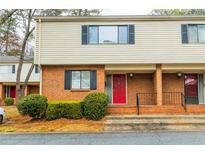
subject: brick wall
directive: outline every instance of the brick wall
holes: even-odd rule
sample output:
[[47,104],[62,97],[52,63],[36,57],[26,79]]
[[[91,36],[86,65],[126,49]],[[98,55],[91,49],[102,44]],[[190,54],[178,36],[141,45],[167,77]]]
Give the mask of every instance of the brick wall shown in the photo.
[[152,93],[154,92],[153,85],[153,75],[152,73],[146,74],[134,74],[133,78],[130,78],[128,74],[127,81],[127,94],[128,102],[128,106],[136,106],[136,93]]
[[[167,74],[163,74],[162,81],[162,89],[164,93],[163,94],[163,104],[174,104],[172,105],[180,104],[182,100],[183,99],[181,94],[179,93],[184,93],[184,78],[182,77],[178,78],[176,74],[177,73],[165,73]],[[167,92],[169,93],[166,93]],[[170,93],[171,92],[173,93]]]
[[3,85],[4,84],[0,83],[0,105],[4,104],[3,103],[3,92],[4,88],[3,90]]
[[94,91],[78,91],[64,90],[64,71],[67,70],[97,70],[97,90],[95,91],[104,92],[105,80],[105,75],[104,66],[102,65],[67,65],[61,66],[42,66],[42,94],[48,98],[48,100],[81,100],[89,93]]

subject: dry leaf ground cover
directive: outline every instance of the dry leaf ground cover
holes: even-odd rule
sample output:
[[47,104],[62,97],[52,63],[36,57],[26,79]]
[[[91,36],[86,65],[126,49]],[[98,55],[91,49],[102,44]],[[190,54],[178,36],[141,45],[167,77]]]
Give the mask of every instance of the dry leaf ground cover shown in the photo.
[[104,120],[97,121],[93,121],[82,119],[76,120],[64,119],[60,119],[51,121],[41,120],[33,120],[29,117],[20,115],[17,110],[16,106],[0,106],[5,109],[6,113],[6,118],[5,122],[1,125],[0,126],[0,132],[102,132],[103,130],[103,126]]

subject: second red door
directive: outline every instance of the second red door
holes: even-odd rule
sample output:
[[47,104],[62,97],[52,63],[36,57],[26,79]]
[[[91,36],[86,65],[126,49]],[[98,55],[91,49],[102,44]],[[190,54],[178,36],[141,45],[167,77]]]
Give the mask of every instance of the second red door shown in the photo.
[[126,104],[126,78],[124,74],[114,74],[113,77],[113,104]]

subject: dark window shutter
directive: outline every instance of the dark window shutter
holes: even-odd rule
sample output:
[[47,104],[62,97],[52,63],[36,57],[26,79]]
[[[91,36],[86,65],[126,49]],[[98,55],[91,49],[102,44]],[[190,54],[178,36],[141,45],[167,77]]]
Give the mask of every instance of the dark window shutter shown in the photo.
[[186,24],[182,24],[181,27],[181,35],[182,43],[188,43],[188,25]]
[[87,25],[83,25],[82,28],[82,43],[83,45],[88,44],[88,26]]
[[135,29],[134,25],[129,25],[128,27],[129,31],[128,29],[129,35],[129,44],[135,44]]
[[67,90],[71,89],[71,84],[72,78],[71,71],[67,70],[65,71],[64,84],[64,89]]
[[15,71],[15,65],[12,65],[12,72],[14,75]]
[[97,79],[96,70],[92,70],[91,72],[90,70],[90,89],[92,90],[96,90],[97,88]]

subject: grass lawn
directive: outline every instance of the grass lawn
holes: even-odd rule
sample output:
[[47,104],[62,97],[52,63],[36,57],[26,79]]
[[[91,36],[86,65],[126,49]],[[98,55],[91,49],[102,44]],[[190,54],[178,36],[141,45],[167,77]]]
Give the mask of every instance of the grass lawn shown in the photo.
[[96,121],[91,121],[83,119],[78,120],[62,119],[55,120],[51,121],[41,120],[33,120],[29,117],[20,115],[17,110],[16,106],[0,106],[5,109],[6,113],[6,121],[1,125],[0,126],[0,132],[102,132],[103,130],[103,126],[104,120]]

